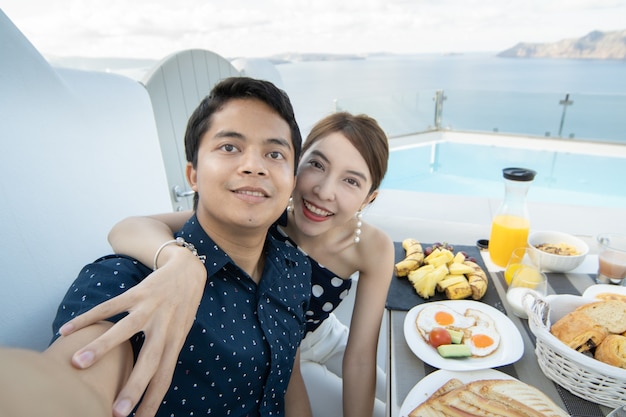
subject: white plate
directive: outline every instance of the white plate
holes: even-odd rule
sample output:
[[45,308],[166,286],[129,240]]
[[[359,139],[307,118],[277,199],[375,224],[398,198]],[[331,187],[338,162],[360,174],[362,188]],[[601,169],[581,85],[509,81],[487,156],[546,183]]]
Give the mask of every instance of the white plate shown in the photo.
[[[505,315],[496,309],[484,303],[471,300],[447,300],[441,301],[424,303],[416,306],[409,310],[404,320],[404,334],[408,345],[415,355],[423,361],[436,368],[457,371],[464,371],[486,369],[505,365],[516,362],[523,354],[524,348],[523,340],[520,333],[512,321]],[[453,358],[445,358],[439,355],[436,349],[426,342],[417,329],[415,321],[419,312],[423,307],[442,304],[462,314],[469,308],[475,309],[489,315],[494,321],[500,336],[500,345],[493,353],[485,357]]]
[[404,401],[400,409],[400,417],[405,417],[419,405],[425,401],[435,392],[449,380],[453,378],[457,378],[464,383],[467,383],[478,380],[495,379],[516,379],[509,375],[492,369],[486,369],[470,372],[459,372],[444,370],[438,370],[428,375],[419,381],[410,391]]
[[626,296],[626,288],[625,286],[605,284],[599,284],[595,285],[590,285],[584,292],[582,297],[587,298],[595,299],[598,294],[607,293],[613,293],[622,295]]

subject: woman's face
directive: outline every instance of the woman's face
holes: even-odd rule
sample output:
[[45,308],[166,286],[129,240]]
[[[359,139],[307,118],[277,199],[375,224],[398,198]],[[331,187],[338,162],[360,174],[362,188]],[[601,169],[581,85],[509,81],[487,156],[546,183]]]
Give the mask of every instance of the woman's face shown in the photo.
[[306,235],[315,236],[325,232],[332,228],[344,226],[350,221],[350,227],[354,227],[354,219],[355,213],[367,205],[371,199],[368,193],[372,185],[372,181],[369,169],[365,161],[358,151],[342,133],[335,132],[317,141],[303,156],[299,165],[296,185],[293,195],[293,206],[296,225],[300,231]]

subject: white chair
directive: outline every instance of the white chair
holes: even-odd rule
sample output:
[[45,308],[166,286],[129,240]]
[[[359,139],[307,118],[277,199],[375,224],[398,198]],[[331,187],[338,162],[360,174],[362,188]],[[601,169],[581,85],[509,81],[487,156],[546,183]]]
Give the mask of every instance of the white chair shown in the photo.
[[193,205],[192,193],[188,189],[185,173],[186,162],[184,143],[184,134],[189,116],[217,82],[231,76],[238,76],[239,72],[229,61],[210,51],[194,49],[179,52],[166,57],[145,76],[143,81],[151,99],[168,180],[172,203],[174,210],[192,209]]
[[167,182],[149,96],[142,85],[125,77],[109,74],[53,68],[0,10],[0,185],[0,222],[2,229],[0,256],[0,345],[44,349],[52,337],[51,324],[60,301],[82,266],[112,251],[105,238],[112,225],[126,216],[171,211]]

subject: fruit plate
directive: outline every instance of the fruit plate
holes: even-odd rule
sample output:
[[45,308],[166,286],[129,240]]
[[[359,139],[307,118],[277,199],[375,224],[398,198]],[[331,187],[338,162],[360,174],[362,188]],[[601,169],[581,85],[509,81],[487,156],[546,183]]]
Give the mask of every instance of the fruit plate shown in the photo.
[[[516,362],[523,354],[524,346],[521,334],[512,321],[505,315],[490,305],[481,302],[470,300],[447,300],[420,304],[414,307],[407,312],[404,323],[404,333],[407,344],[416,356],[423,361],[436,368],[454,371],[465,371],[485,369],[506,365]],[[420,311],[427,306],[437,305],[438,303],[450,308],[463,315],[466,309],[470,308],[478,310],[490,316],[493,321],[500,336],[500,343],[497,349],[489,355],[484,357],[452,358],[444,358],[421,336],[416,326],[416,319]]]
[[[407,277],[397,277],[394,273],[388,292],[386,303],[386,308],[390,310],[408,311],[416,305],[436,301],[443,301],[447,300],[445,293],[436,292],[434,296],[426,300],[418,295]],[[491,305],[495,305],[501,301],[494,284],[491,282],[492,277],[487,268],[480,252],[475,246],[471,246],[453,245],[455,253],[462,251],[466,253],[471,257],[476,259],[477,263],[487,275],[489,282],[486,293],[481,299],[482,302]],[[404,259],[406,252],[402,247],[400,242],[395,242],[395,263]],[[430,244],[422,243],[424,249]]]
[[490,369],[485,369],[471,372],[463,372],[443,370],[438,370],[428,375],[419,381],[411,390],[407,395],[400,409],[400,417],[407,417],[414,409],[425,401],[435,392],[448,381],[453,378],[459,379],[461,382],[466,383],[479,380],[498,379],[516,379],[502,372]]

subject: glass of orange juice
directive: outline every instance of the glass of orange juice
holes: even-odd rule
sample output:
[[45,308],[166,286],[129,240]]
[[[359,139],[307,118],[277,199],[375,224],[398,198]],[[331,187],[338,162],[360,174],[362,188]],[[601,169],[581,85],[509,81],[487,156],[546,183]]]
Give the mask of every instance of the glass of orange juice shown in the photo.
[[541,265],[534,262],[527,254],[527,247],[525,246],[523,247],[519,247],[513,250],[506,267],[504,273],[505,280],[508,286],[510,285],[513,277],[516,272],[521,268],[526,267],[530,267],[536,269],[541,270]]
[[517,270],[524,266],[523,263],[528,261],[525,261],[526,251],[526,247],[520,247],[515,249],[514,249],[510,257],[507,265],[504,272],[505,282],[506,280],[507,285],[510,285],[514,274]]

